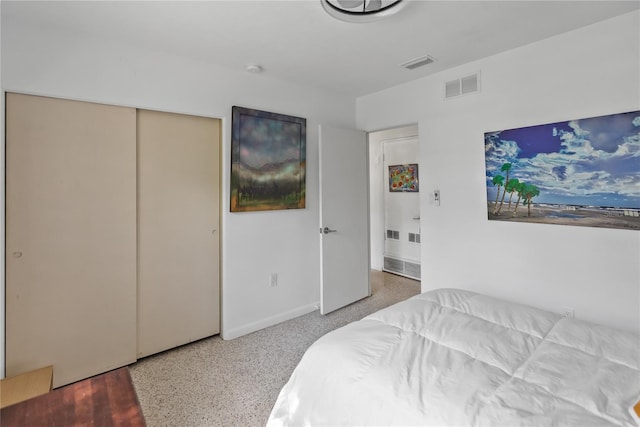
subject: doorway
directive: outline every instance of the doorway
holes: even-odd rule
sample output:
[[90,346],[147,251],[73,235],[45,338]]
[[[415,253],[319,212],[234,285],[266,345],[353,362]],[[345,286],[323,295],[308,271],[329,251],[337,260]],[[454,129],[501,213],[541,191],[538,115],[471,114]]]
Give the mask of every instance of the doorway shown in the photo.
[[390,272],[418,280],[421,276],[420,256],[420,241],[419,159],[418,126],[414,125],[369,133],[370,171],[371,265],[373,269]]

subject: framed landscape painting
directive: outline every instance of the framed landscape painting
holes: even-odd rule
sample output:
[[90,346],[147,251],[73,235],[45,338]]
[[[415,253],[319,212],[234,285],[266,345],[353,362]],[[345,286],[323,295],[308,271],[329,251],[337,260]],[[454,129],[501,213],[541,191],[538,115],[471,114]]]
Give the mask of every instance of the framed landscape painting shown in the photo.
[[306,119],[292,116],[234,106],[232,110],[231,177],[231,195],[230,208],[231,212],[294,209],[305,208],[306,153]]
[[484,133],[487,201],[488,220],[527,222],[636,230],[640,230],[640,111],[629,112]]

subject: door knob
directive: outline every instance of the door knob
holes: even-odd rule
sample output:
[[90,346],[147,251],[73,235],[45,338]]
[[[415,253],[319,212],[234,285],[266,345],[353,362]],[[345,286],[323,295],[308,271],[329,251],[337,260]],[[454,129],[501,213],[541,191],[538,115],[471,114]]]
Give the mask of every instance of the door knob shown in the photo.
[[321,231],[325,234],[327,234],[337,232],[337,230],[334,230],[327,227],[323,227],[325,228]]

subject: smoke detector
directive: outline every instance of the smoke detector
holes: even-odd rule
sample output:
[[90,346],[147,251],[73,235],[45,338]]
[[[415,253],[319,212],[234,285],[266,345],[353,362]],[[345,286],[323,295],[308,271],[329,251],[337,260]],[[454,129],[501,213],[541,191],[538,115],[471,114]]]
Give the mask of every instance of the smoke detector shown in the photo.
[[246,66],[246,71],[253,74],[258,74],[262,72],[263,71],[263,67],[259,65],[253,64],[251,64]]

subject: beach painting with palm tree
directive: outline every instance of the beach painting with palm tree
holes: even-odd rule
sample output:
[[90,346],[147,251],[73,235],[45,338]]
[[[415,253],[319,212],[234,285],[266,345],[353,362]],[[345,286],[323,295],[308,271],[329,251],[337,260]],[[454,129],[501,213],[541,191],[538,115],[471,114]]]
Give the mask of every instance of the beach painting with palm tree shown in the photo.
[[484,133],[487,195],[487,211],[489,220],[510,221],[640,230],[640,111],[629,112]]

